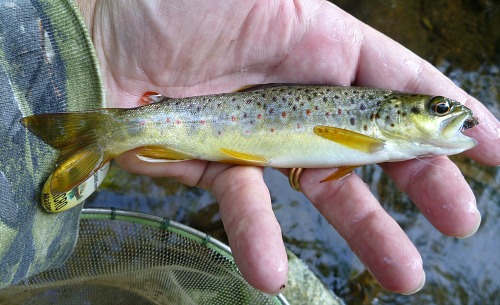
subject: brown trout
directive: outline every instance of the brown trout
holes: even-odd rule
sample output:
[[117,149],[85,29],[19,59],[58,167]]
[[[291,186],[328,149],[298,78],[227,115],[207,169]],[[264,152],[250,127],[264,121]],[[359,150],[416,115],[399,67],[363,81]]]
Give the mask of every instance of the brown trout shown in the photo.
[[316,168],[353,166],[392,161],[399,161],[432,155],[447,155],[456,154],[476,146],[476,141],[461,132],[478,124],[469,109],[455,101],[444,97],[404,93],[382,89],[355,87],[312,85],[259,85],[231,93],[198,96],[183,98],[171,98],[159,95],[151,95],[143,97],[151,104],[131,109],[108,108],[79,112],[40,114],[24,118],[20,121],[40,138],[55,148],[61,151],[50,187],[54,194],[66,192],[88,178],[109,160],[129,150],[141,148],[137,154],[141,160],[149,162],[167,162],[197,159],[246,165],[267,166],[283,168]]

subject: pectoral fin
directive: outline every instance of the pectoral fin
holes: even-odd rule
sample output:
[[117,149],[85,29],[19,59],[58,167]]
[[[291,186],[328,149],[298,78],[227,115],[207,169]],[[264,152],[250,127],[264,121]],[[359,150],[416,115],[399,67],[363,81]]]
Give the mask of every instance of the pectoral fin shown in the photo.
[[185,160],[194,159],[194,157],[184,153],[171,149],[165,147],[155,146],[144,146],[146,147],[141,147],[140,151],[135,154],[140,160],[148,162],[176,162]]
[[266,158],[259,156],[241,152],[236,151],[224,148],[220,148],[220,151],[227,156],[231,158],[221,161],[222,162],[232,163],[239,164],[263,166],[269,161]]
[[344,167],[340,167],[336,168],[334,172],[320,181],[321,183],[325,182],[339,179],[353,173],[351,172],[360,166],[342,166]]
[[368,153],[372,153],[382,149],[384,146],[384,142],[374,138],[352,131],[345,129],[328,126],[321,126],[319,125],[314,127],[314,133],[319,136],[350,148],[358,150],[362,152]]

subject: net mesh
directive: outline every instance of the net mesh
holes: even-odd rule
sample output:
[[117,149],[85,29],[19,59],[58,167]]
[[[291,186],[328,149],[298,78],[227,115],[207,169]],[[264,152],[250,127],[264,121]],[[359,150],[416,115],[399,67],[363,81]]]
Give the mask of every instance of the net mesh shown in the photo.
[[282,296],[272,297],[265,295],[248,285],[242,277],[226,247],[220,243],[193,229],[165,219],[122,211],[110,211],[87,209],[82,216],[78,241],[74,252],[68,261],[61,267],[38,274],[19,284],[0,290],[0,304],[180,304],[225,305],[223,304],[288,304]]

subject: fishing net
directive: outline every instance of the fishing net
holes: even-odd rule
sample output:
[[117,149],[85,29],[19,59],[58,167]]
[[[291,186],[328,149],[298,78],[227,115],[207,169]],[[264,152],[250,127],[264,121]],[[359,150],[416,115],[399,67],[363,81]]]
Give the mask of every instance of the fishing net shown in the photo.
[[19,284],[0,290],[0,304],[165,304],[188,305],[201,304],[205,305],[246,304],[289,304],[281,294],[275,297],[265,295],[250,286],[242,277],[234,262],[229,248],[222,243],[194,229],[167,219],[141,213],[110,209],[84,209],[81,218],[79,237],[74,253],[63,266],[38,274]]

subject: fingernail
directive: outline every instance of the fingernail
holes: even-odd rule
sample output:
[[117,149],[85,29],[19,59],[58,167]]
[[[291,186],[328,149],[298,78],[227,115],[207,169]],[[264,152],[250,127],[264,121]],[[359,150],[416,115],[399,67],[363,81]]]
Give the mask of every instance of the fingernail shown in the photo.
[[409,292],[401,292],[402,295],[411,295],[419,291],[423,288],[425,284],[426,278],[425,272],[423,272],[422,280],[420,284],[417,287],[417,288]]

